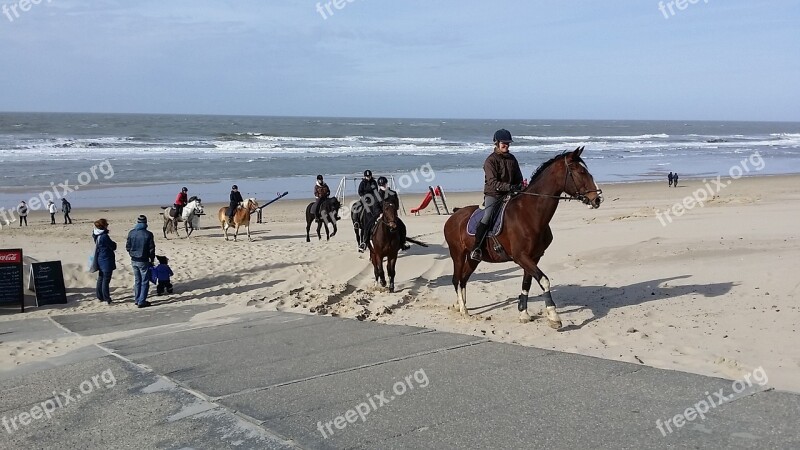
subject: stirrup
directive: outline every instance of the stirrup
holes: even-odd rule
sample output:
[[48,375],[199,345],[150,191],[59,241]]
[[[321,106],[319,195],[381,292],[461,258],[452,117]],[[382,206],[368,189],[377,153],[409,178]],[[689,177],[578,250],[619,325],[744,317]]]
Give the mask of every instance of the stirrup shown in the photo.
[[359,253],[363,253],[367,248],[367,244],[363,242],[361,243],[360,243],[358,247],[358,251]]
[[477,261],[481,261],[482,259],[482,252],[480,248],[479,248],[472,250],[469,255],[470,259]]

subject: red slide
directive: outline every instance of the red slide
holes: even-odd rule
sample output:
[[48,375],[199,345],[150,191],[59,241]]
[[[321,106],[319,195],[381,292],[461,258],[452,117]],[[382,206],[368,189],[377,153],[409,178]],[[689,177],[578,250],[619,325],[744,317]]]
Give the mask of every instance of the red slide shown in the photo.
[[432,199],[432,195],[430,189],[419,206],[419,207],[415,208],[410,211],[412,214],[416,214],[420,211],[424,209],[428,206]]

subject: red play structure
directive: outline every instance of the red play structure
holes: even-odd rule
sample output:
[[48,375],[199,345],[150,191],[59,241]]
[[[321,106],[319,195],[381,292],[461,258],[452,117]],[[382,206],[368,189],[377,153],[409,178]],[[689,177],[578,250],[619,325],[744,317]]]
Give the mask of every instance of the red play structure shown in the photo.
[[[419,215],[420,211],[424,209],[433,201],[437,212],[437,214],[443,214],[442,209],[445,214],[450,214],[446,204],[446,200],[443,189],[438,184],[435,189],[429,185],[429,190],[420,205],[416,208],[411,209],[410,213]],[[440,209],[440,203],[442,207]]]

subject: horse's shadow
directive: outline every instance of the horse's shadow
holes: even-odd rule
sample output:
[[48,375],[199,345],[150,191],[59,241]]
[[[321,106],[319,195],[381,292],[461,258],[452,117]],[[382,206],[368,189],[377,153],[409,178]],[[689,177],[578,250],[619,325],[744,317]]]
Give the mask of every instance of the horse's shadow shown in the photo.
[[[589,308],[593,316],[578,324],[568,325],[558,330],[562,332],[581,329],[585,326],[608,315],[612,309],[642,304],[647,302],[665,300],[686,295],[699,295],[707,298],[718,297],[729,293],[736,283],[730,282],[661,286],[665,283],[690,277],[690,274],[650,280],[617,287],[609,286],[575,285],[557,285],[552,288],[553,298],[561,314],[581,311]],[[499,309],[511,308],[517,303],[517,298],[513,297],[487,305],[476,306],[468,309],[471,313],[482,314]],[[497,281],[497,272],[486,273],[487,281]],[[544,301],[541,294],[530,298],[530,302]],[[516,272],[519,268],[509,268],[506,272]],[[517,277],[519,273],[509,274],[506,278]],[[534,280],[532,290],[538,288]],[[480,279],[482,277],[475,277],[470,280]]]

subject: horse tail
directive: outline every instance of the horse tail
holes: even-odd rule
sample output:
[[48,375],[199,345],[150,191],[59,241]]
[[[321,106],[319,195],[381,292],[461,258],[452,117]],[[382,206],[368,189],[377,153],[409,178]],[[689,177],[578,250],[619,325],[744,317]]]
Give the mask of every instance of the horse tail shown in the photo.
[[176,229],[174,220],[168,220],[166,226],[166,233],[176,233]]
[[418,240],[412,238],[406,237],[406,241],[424,247],[428,247],[428,244]]

